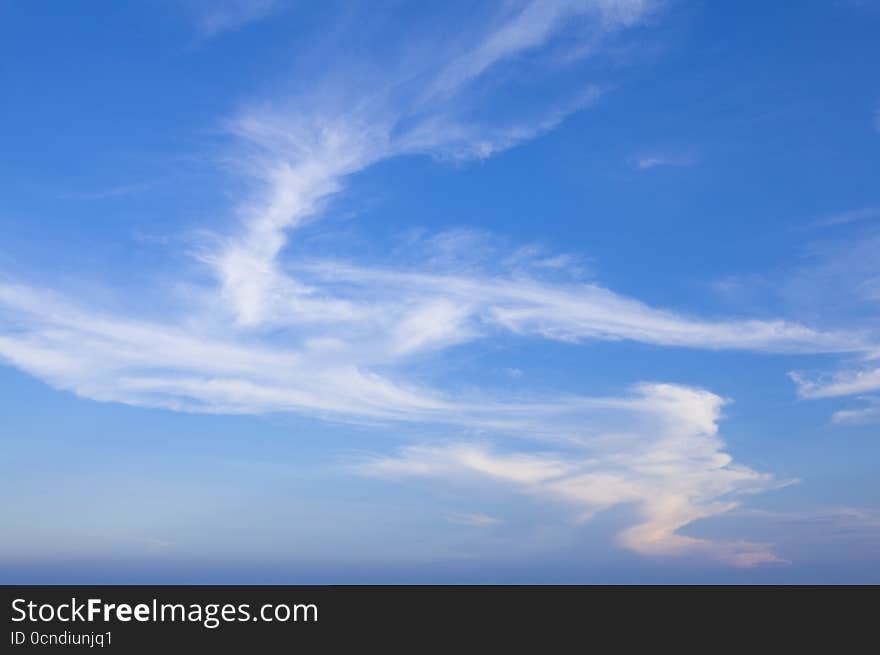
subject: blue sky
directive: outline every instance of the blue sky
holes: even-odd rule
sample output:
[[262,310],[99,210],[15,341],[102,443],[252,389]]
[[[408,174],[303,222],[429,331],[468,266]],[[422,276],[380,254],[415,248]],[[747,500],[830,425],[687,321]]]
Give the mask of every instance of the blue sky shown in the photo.
[[734,3],[634,0],[450,3],[311,3],[276,0],[136,0],[116,3],[17,2],[0,6],[0,180],[0,440],[2,444],[0,578],[7,582],[880,582],[880,320],[880,197],[877,172],[880,149],[880,6],[873,2]]

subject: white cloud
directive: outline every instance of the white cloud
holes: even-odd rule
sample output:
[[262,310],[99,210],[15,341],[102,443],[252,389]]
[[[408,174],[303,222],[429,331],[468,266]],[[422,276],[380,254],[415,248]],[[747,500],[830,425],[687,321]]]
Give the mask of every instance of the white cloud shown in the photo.
[[[793,323],[751,321],[708,322],[658,310],[591,284],[563,285],[528,278],[472,277],[379,270],[328,262],[303,265],[307,291],[295,294],[270,286],[273,302],[263,317],[264,329],[231,325],[214,311],[212,290],[177,318],[159,322],[134,318],[122,318],[93,307],[80,307],[55,295],[25,286],[0,284],[0,357],[57,387],[91,398],[194,411],[249,413],[288,411],[336,414],[349,417],[447,421],[454,414],[467,424],[498,425],[513,411],[494,399],[483,399],[486,413],[434,390],[407,383],[407,361],[413,356],[506,331],[526,336],[573,341],[588,339],[631,340],[661,345],[717,349],[728,348],[786,352],[826,352],[864,347],[851,335],[819,332]],[[534,413],[532,429],[541,431],[540,421],[553,421],[546,411]],[[556,403],[552,412],[570,411],[572,405]],[[281,329],[284,339],[271,336]]]
[[[865,336],[814,329],[782,320],[705,319],[647,305],[594,284],[546,280],[546,271],[563,272],[571,263],[564,258],[513,257],[499,268],[452,273],[439,262],[396,268],[298,256],[286,250],[291,234],[320,215],[350,176],[390,157],[419,153],[441,158],[482,158],[539,135],[599,96],[600,90],[590,85],[529,113],[492,120],[460,107],[478,104],[466,93],[488,73],[559,37],[573,16],[593,24],[592,33],[608,34],[635,24],[648,12],[648,3],[631,0],[594,0],[590,2],[521,2],[449,58],[446,50],[377,78],[328,64],[339,78],[247,109],[228,123],[237,141],[229,156],[252,184],[252,193],[238,205],[236,227],[205,241],[198,255],[213,276],[211,283],[194,284],[185,304],[158,318],[144,318],[22,284],[0,283],[0,358],[54,386],[91,399],[183,411],[233,413],[298,412],[351,421],[433,423],[575,448],[566,452],[504,452],[473,444],[414,447],[372,464],[373,472],[452,475],[465,471],[575,506],[581,518],[616,505],[635,504],[644,519],[620,535],[621,543],[640,552],[657,554],[704,551],[743,566],[773,559],[760,545],[713,543],[679,534],[683,526],[733,507],[732,495],[767,488],[769,478],[732,464],[715,432],[722,400],[709,392],[671,385],[646,385],[623,397],[496,398],[490,391],[472,392],[467,399],[413,382],[412,358],[502,332],[573,342],[590,339],[629,340],[664,346],[780,352],[861,352],[873,347]],[[276,3],[228,3],[205,33],[217,33],[266,14]]]
[[680,167],[694,165],[697,161],[697,155],[695,151],[691,150],[681,151],[656,150],[639,153],[631,158],[633,165],[640,170],[645,170],[663,166],[676,166]]
[[250,108],[229,123],[229,130],[240,139],[241,151],[233,154],[241,171],[256,181],[257,193],[238,209],[242,219],[239,232],[220,238],[221,246],[207,249],[202,258],[214,268],[225,298],[242,326],[262,323],[266,309],[281,297],[308,304],[306,288],[280,274],[278,260],[290,232],[316,217],[330,198],[343,188],[346,177],[390,157],[418,153],[462,159],[485,158],[552,129],[570,114],[595,101],[602,91],[590,84],[518,117],[483,119],[461,108],[473,105],[468,95],[469,86],[492,68],[555,39],[573,16],[592,22],[600,33],[611,33],[635,24],[654,4],[640,0],[553,0],[514,3],[454,54],[439,46],[436,54],[410,61],[402,68],[378,61],[382,74],[365,74],[360,64],[347,74],[345,65],[335,66],[325,82]]
[[201,2],[196,22],[197,29],[204,36],[209,37],[240,28],[248,24],[265,18],[279,9],[283,6],[282,0],[211,0],[207,2]]
[[535,452],[499,451],[474,442],[405,447],[400,456],[374,459],[363,470],[386,476],[478,476],[571,506],[581,520],[615,506],[635,505],[643,519],[618,535],[621,544],[638,552],[655,555],[702,553],[742,566],[777,560],[767,546],[745,543],[717,543],[679,533],[681,529],[697,520],[720,514],[735,506],[734,496],[771,487],[769,477],[732,463],[716,433],[723,399],[707,391],[666,384],[641,385],[622,397],[559,397],[549,400],[505,402],[490,398],[452,399],[441,393],[394,382],[357,364],[356,354],[377,351],[326,336],[318,342],[306,340],[300,348],[274,346],[240,337],[213,337],[170,325],[118,319],[74,308],[57,298],[22,287],[0,286],[0,300],[5,310],[0,339],[0,357],[56,386],[95,399],[187,411],[236,413],[297,412],[344,419],[443,423],[478,430],[484,435],[511,435],[565,449]]
[[880,368],[864,368],[859,370],[844,371],[831,375],[821,376],[817,378],[809,378],[800,373],[792,372],[790,376],[798,386],[798,391],[801,396],[807,398],[825,398],[845,396],[880,390]]
[[134,183],[132,184],[124,184],[88,192],[64,193],[59,196],[64,199],[83,200],[103,200],[138,194],[154,188],[155,183]]
[[647,0],[537,0],[508,7],[509,13],[501,18],[475,46],[454,58],[428,88],[427,97],[434,100],[436,96],[454,92],[485,73],[493,66],[542,45],[565,25],[567,19],[580,14],[588,14],[602,31],[612,31],[630,26],[641,20],[658,3]]
[[501,523],[501,519],[480,513],[455,513],[448,516],[448,520],[452,523],[477,527],[488,527]]
[[[586,339],[631,340],[662,345],[716,349],[744,349],[769,352],[857,352],[871,347],[869,337],[851,333],[822,332],[791,322],[749,320],[707,321],[652,307],[594,284],[578,283],[549,283],[533,277],[472,276],[377,269],[330,261],[303,262],[294,268],[316,284],[330,285],[343,283],[355,292],[348,299],[369,297],[375,303],[374,289],[382,289],[393,298],[441,298],[465,309],[469,318],[484,329],[505,329],[517,334],[574,342]],[[463,315],[458,314],[458,325],[464,321]]]
[[[810,378],[796,372],[789,373],[798,388],[800,397],[812,399],[844,397],[880,391],[880,368],[864,367],[859,369],[842,371],[829,375],[822,375]],[[880,421],[880,397],[866,397],[867,405],[859,408],[837,410],[832,415],[832,422],[840,424],[860,424]]]
[[880,207],[866,207],[858,209],[840,212],[828,215],[820,218],[808,224],[805,228],[812,229],[825,228],[865,221],[876,218],[880,218]]
[[873,559],[880,534],[880,513],[877,508],[865,507],[830,507],[797,511],[779,511],[743,507],[733,511],[730,517],[764,540],[772,541],[779,547],[797,556],[801,564],[805,564],[818,552],[840,552],[845,548],[851,559],[867,556],[869,561]]
[[406,316],[393,330],[392,336],[393,348],[399,355],[428,349],[439,348],[471,340],[475,335],[474,331],[466,327],[470,314],[469,308],[448,299],[440,299],[427,302],[421,302],[408,311]]
[[856,409],[839,410],[832,415],[832,421],[836,423],[851,423],[856,424],[880,422],[880,398],[874,397],[868,399],[868,406]]
[[354,363],[322,359],[322,354],[283,348],[194,332],[185,326],[117,318],[73,307],[52,295],[21,287],[0,286],[0,302],[8,312],[0,333],[0,357],[59,388],[70,390],[89,398],[180,410],[243,413],[278,411],[326,412],[392,418],[412,410],[428,413],[446,406],[441,402],[396,385],[378,375],[362,371]]
[[592,436],[579,442],[576,447],[558,452],[503,452],[485,444],[463,443],[406,447],[396,455],[375,458],[356,467],[364,474],[393,478],[428,477],[444,479],[460,487],[470,480],[487,480],[525,494],[569,506],[583,520],[616,506],[635,506],[640,517],[636,523],[620,532],[617,539],[627,548],[647,555],[677,555],[703,553],[742,567],[779,561],[767,545],[742,542],[715,542],[682,534],[681,530],[700,519],[722,514],[737,506],[736,496],[768,489],[773,486],[769,477],[733,463],[716,431],[723,400],[710,392],[673,385],[648,384],[637,386],[629,397],[596,399],[588,404],[592,410],[578,416],[577,425],[590,425]]
[[741,514],[772,518],[774,524],[786,529],[793,526],[824,526],[826,535],[844,534],[854,529],[859,530],[880,530],[880,512],[873,508],[855,507],[835,507],[830,508],[797,512],[778,512],[763,510],[749,509],[738,510]]

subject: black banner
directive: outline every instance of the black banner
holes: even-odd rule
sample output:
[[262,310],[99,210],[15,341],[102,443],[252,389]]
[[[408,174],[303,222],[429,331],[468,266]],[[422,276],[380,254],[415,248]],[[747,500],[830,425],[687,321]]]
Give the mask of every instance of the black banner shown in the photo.
[[757,636],[827,637],[834,632],[836,644],[872,624],[880,594],[879,587],[745,587],[339,586],[5,586],[2,591],[7,630],[2,651],[13,653],[40,650],[136,652],[279,652],[306,647],[323,652],[348,645],[419,652],[439,646],[457,648],[475,644],[533,646],[540,651],[581,643],[579,650],[594,650],[597,638],[610,639],[620,648],[649,637],[659,643],[682,644],[707,631],[725,642],[749,646]]

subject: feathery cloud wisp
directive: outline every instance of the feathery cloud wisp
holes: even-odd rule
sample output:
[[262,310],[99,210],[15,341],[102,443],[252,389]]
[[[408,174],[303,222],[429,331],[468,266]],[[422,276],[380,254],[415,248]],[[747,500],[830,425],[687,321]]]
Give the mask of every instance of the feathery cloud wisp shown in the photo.
[[633,165],[640,170],[646,170],[663,166],[673,166],[677,167],[690,166],[694,165],[697,161],[697,155],[695,151],[688,150],[686,151],[650,151],[637,154],[631,158]]
[[805,398],[828,398],[853,395],[880,390],[880,368],[867,367],[861,369],[844,371],[828,376],[821,376],[817,378],[809,378],[800,373],[792,372],[790,376],[798,386],[798,393]]
[[200,34],[206,37],[212,37],[224,32],[240,28],[249,23],[264,19],[282,7],[282,0],[211,0],[200,12],[196,20],[196,26]]
[[822,217],[810,223],[805,227],[808,229],[813,229],[833,227],[869,220],[880,217],[880,207],[865,207],[859,209],[841,212]]
[[869,397],[867,406],[856,409],[837,410],[832,416],[832,421],[836,423],[847,423],[856,424],[880,422],[880,398],[876,397]]

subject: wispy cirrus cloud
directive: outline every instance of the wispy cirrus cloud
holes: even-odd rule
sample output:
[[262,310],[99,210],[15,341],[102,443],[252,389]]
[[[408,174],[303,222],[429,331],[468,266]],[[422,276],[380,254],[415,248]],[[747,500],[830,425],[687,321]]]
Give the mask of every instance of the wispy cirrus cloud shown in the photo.
[[854,424],[873,423],[880,422],[880,397],[873,396],[865,399],[868,405],[860,408],[840,410],[836,411],[832,416],[832,421],[836,423]]
[[[843,237],[816,243],[809,249],[805,264],[784,285],[788,292],[803,305],[814,307],[821,305],[827,312],[840,316],[846,313],[850,323],[864,325],[868,331],[877,329],[877,304],[880,299],[880,268],[874,255],[880,242],[880,236],[874,227],[859,225],[856,231]],[[880,346],[870,345],[827,370],[800,370],[791,372],[790,376],[796,384],[799,396],[809,399],[842,398],[880,391]],[[861,409],[844,409],[836,411],[831,418],[836,423],[853,423],[868,422],[876,413],[871,405]],[[872,207],[827,218],[823,223],[829,226],[868,221],[877,215]]]
[[697,163],[698,159],[698,153],[692,149],[687,150],[652,150],[641,152],[631,157],[630,161],[634,167],[640,170],[647,170],[659,167],[682,167],[691,166]]
[[[376,458],[368,468],[372,473],[441,476],[476,474],[532,494],[570,504],[581,518],[621,505],[638,506],[643,520],[618,535],[624,546],[646,554],[706,553],[741,566],[776,560],[762,545],[715,543],[681,534],[682,528],[735,506],[735,496],[773,487],[769,477],[733,464],[716,432],[723,400],[709,391],[668,384],[641,385],[624,395],[603,397],[532,393],[511,398],[489,388],[466,396],[417,381],[411,362],[454,346],[503,334],[576,343],[588,340],[628,340],[660,346],[790,353],[862,353],[872,348],[871,335],[813,328],[793,321],[693,316],[648,304],[595,284],[549,277],[572,267],[566,257],[515,255],[492,267],[456,272],[439,260],[381,267],[357,261],[306,257],[289,244],[299,230],[320,220],[351,176],[392,157],[419,155],[458,161],[484,159],[544,133],[602,96],[600,86],[565,87],[546,101],[497,116],[485,90],[504,83],[493,74],[557,40],[589,40],[591,54],[603,40],[639,24],[655,5],[634,0],[506,3],[466,37],[422,48],[423,56],[367,63],[344,60],[326,66],[329,79],[252,103],[225,123],[232,139],[226,159],[251,188],[235,209],[233,227],[213,228],[197,249],[198,262],[209,275],[190,281],[185,301],[170,300],[162,315],[146,317],[17,282],[0,283],[0,358],[58,388],[92,399],[188,412],[245,413],[294,412],[345,421],[443,425],[454,435],[476,431],[498,441],[508,436],[552,450],[517,450],[467,442],[405,448],[396,456]],[[276,3],[225,4],[238,10],[214,18],[209,34],[264,16]],[[590,28],[569,32],[573,23]]]
[[477,527],[487,527],[497,525],[502,523],[501,519],[481,513],[469,512],[467,513],[458,513],[450,514],[447,518],[452,523]]
[[829,398],[853,395],[880,390],[880,368],[867,366],[860,369],[843,371],[833,374],[808,377],[801,373],[795,372],[790,373],[790,377],[797,383],[800,396],[807,398]]
[[548,0],[543,2],[531,2],[511,5],[503,11],[494,26],[468,50],[452,58],[427,88],[425,97],[433,101],[439,96],[454,94],[494,66],[543,45],[569,24],[570,19],[584,16],[590,19],[596,31],[609,32],[629,27],[641,21],[662,3],[650,0],[612,0],[608,1],[560,0]]
[[123,197],[143,193],[157,186],[155,182],[145,182],[141,183],[123,184],[90,191],[70,192],[59,194],[59,198],[74,200],[102,200]]
[[[243,218],[239,233],[220,238],[224,245],[204,254],[204,261],[214,268],[241,324],[257,324],[274,287],[290,292],[295,290],[277,270],[277,261],[290,232],[321,213],[327,202],[344,188],[346,178],[381,161],[404,155],[424,154],[440,158],[464,160],[486,158],[553,129],[568,115],[594,102],[602,92],[594,84],[566,93],[547,106],[501,120],[484,117],[469,95],[473,81],[508,60],[557,36],[562,16],[589,15],[601,25],[601,32],[614,32],[627,26],[650,5],[642,2],[625,2],[629,9],[621,13],[614,2],[528,2],[490,22],[486,33],[478,36],[450,59],[429,57],[405,69],[359,79],[342,75],[320,88],[272,102],[265,102],[229,121],[228,128],[239,140],[242,152],[237,155],[241,172],[253,179],[259,191],[238,209]],[[553,15],[535,26],[523,18],[535,12]],[[499,38],[504,45],[490,46]]]
[[864,208],[839,212],[824,216],[813,221],[806,225],[806,229],[814,229],[834,227],[880,218],[880,207],[862,207]]
[[[204,298],[208,314],[186,314],[160,322],[108,314],[96,308],[78,306],[54,294],[19,285],[0,285],[0,301],[5,318],[0,325],[0,357],[54,385],[91,398],[191,411],[250,413],[289,411],[366,418],[451,421],[483,425],[502,425],[506,410],[494,403],[497,414],[480,415],[467,404],[436,391],[406,383],[406,363],[413,357],[502,332],[574,342],[586,339],[625,339],[669,346],[790,352],[824,352],[859,348],[853,335],[818,332],[802,326],[756,321],[718,323],[697,321],[652,308],[593,285],[560,286],[535,280],[503,280],[368,269],[327,262],[314,265],[318,275],[306,279],[308,293],[278,303],[262,325],[271,332],[283,329],[288,337],[280,345],[252,327],[231,328]],[[541,433],[540,420],[549,420],[548,413],[528,405],[541,418],[528,425]],[[395,373],[379,375],[377,368]]]
[[238,29],[246,25],[266,18],[280,9],[284,6],[284,0],[214,0],[207,2],[197,2],[194,7],[196,14],[195,24],[198,31],[203,37],[213,37],[222,33]]

